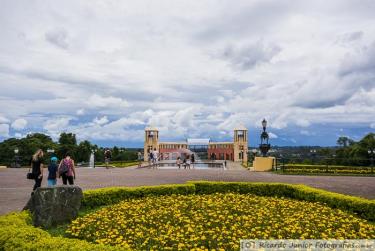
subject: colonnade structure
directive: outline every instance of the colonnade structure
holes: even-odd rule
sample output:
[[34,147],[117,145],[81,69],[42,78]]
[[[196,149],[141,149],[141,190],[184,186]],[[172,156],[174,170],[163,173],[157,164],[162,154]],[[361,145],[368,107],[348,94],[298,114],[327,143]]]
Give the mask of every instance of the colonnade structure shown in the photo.
[[145,128],[144,155],[144,159],[148,161],[150,151],[156,149],[160,154],[162,160],[174,160],[179,157],[183,159],[188,155],[194,154],[197,159],[224,160],[229,160],[239,162],[247,162],[248,142],[248,130],[243,126],[238,126],[234,131],[233,142],[215,142],[208,138],[193,139],[189,138],[180,142],[159,142],[159,130],[154,127],[149,127]]

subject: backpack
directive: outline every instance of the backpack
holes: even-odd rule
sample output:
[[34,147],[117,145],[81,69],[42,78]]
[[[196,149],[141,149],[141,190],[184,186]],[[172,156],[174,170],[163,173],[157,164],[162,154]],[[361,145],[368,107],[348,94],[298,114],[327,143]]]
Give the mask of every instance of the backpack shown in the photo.
[[64,159],[61,165],[60,172],[59,170],[60,175],[61,175],[65,173],[69,173],[68,172],[70,168],[71,164],[71,161],[69,161],[70,163],[66,163],[69,162],[65,160]]

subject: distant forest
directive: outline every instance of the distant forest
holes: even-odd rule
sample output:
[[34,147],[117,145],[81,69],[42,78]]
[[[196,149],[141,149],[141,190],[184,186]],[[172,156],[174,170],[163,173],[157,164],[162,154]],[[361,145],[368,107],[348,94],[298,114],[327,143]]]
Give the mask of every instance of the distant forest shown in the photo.
[[[60,159],[68,152],[75,159],[76,163],[83,162],[88,162],[92,151],[94,151],[96,161],[104,161],[104,152],[106,148],[100,147],[85,140],[77,144],[76,135],[71,133],[61,133],[57,142],[54,142],[50,136],[40,133],[28,134],[25,138],[18,139],[14,138],[8,139],[0,143],[0,165],[4,165],[9,166],[15,162],[15,158],[18,158],[19,163],[22,165],[28,165],[32,155],[38,149],[42,149],[45,153],[45,159],[48,163],[49,157],[56,156]],[[128,161],[137,159],[137,151],[140,149],[128,149],[121,147],[115,147],[110,148],[112,155],[112,160],[117,161]],[[14,149],[18,149],[18,154],[15,153]]]

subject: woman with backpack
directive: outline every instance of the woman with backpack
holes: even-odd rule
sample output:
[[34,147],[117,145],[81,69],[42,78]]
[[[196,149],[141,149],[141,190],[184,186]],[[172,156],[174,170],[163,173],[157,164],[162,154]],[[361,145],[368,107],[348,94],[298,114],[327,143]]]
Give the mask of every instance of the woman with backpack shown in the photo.
[[60,162],[58,170],[59,176],[60,177],[62,177],[63,184],[66,185],[67,185],[67,181],[68,181],[70,185],[74,185],[74,180],[76,176],[74,160],[71,158],[69,153],[68,152],[65,156],[65,158]]

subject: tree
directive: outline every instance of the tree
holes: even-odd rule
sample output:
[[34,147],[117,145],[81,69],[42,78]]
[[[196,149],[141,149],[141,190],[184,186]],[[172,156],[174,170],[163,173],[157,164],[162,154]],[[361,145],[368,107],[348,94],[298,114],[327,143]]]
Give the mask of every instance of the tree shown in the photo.
[[75,134],[62,132],[64,133],[61,133],[58,142],[59,142],[58,155],[60,158],[64,158],[67,153],[69,153],[70,154],[72,158],[76,159],[76,154],[77,142]]
[[93,148],[90,142],[86,140],[81,142],[80,142],[76,149],[76,161],[79,162],[88,162],[91,154],[91,152]]
[[71,133],[66,133],[64,132],[60,134],[59,143],[61,145],[76,145],[77,143],[76,139],[76,135]]
[[342,136],[337,139],[337,144],[342,147],[346,147],[349,146],[349,143],[353,144],[354,140],[350,139],[349,138],[345,136]]

